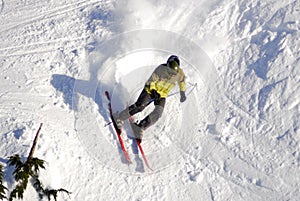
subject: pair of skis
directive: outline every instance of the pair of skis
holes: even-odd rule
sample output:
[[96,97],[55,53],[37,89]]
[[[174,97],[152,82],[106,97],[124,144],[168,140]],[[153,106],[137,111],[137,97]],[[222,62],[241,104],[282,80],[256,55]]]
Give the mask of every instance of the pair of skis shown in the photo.
[[[129,156],[127,151],[126,150],[123,140],[121,136],[122,132],[122,130],[118,128],[117,124],[113,117],[113,114],[111,100],[110,93],[107,91],[105,91],[105,96],[107,97],[108,101],[108,105],[111,121],[112,119],[112,123],[118,137],[119,142],[123,153],[126,160],[128,164],[130,164],[132,163]],[[148,161],[142,148],[141,143],[139,140],[135,139],[138,147],[142,155],[144,161],[146,165],[149,169],[153,171],[149,165]],[[130,124],[132,128],[133,123],[133,119],[134,118],[130,117]]]

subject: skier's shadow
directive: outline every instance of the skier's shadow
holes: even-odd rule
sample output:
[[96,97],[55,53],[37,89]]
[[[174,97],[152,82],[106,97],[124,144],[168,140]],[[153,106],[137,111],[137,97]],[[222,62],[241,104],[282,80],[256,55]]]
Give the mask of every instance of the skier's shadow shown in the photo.
[[[53,87],[58,91],[62,93],[64,103],[69,106],[69,108],[75,111],[76,112],[78,112],[79,97],[79,93],[80,94],[86,97],[93,99],[96,104],[97,104],[99,113],[103,116],[106,122],[110,122],[109,117],[107,113],[107,108],[103,108],[103,101],[104,93],[100,90],[100,86],[101,88],[109,89],[109,87],[102,84],[101,83],[101,87],[99,84],[97,79],[83,80],[79,80],[69,76],[61,74],[53,74],[50,82]],[[113,133],[113,128],[112,131]]]
[[70,109],[75,110],[73,111],[78,111],[78,94],[81,94],[85,96],[93,99],[98,106],[100,114],[107,119],[107,114],[106,116],[105,112],[102,107],[103,104],[102,99],[103,95],[100,92],[97,81],[89,80],[76,80],[75,78],[65,75],[59,74],[55,74],[53,75],[52,76],[51,85],[58,91],[62,92],[63,99],[64,103],[68,105]]
[[[86,97],[92,98],[98,106],[98,111],[104,118],[107,123],[110,119],[107,112],[107,108],[103,108],[103,99],[104,95],[102,94],[99,86],[97,81],[89,80],[79,80],[69,76],[60,74],[52,75],[51,85],[58,91],[62,93],[64,103],[69,106],[69,108],[77,112],[78,110],[78,94],[84,95]],[[138,147],[134,138],[127,133],[132,133],[129,122],[127,128],[125,128],[128,138],[132,140],[131,147],[133,153],[134,153],[135,157],[136,165],[137,163],[136,170],[138,172],[144,172],[144,165],[142,160],[139,156],[139,151]],[[126,164],[127,162],[120,146],[118,146],[119,153],[122,163]],[[110,126],[110,130],[114,135],[114,140],[118,140],[114,129]],[[109,88],[106,86],[100,86],[102,87]],[[113,97],[116,98],[118,97]]]

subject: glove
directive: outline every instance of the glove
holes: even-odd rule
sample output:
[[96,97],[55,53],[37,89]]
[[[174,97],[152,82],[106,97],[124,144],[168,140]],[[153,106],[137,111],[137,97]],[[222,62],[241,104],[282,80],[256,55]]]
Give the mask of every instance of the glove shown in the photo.
[[160,97],[160,95],[156,90],[152,89],[151,92],[151,96],[154,100],[158,100]]
[[186,96],[184,91],[180,91],[180,102],[184,102],[186,100]]

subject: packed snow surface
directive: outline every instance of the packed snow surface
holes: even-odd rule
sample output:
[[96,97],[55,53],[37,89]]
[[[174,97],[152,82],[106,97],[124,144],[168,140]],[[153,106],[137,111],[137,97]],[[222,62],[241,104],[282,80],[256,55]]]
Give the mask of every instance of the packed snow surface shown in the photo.
[[[211,200],[215,201],[266,200],[300,200],[300,132],[299,128],[300,112],[300,0],[264,1],[252,0],[188,0],[140,1],[52,0],[45,1],[37,0],[0,0],[0,164],[4,166],[4,184],[11,192],[15,185],[12,173],[14,168],[7,165],[8,157],[18,153],[26,160],[39,124],[44,123],[34,156],[46,161],[46,169],[40,171],[40,178],[46,187],[67,189],[73,194],[58,194],[58,200],[94,201],[99,200]],[[146,166],[133,138],[129,123],[125,122],[122,137],[133,164],[126,164],[116,135],[110,121],[105,90],[111,93],[113,110],[119,111],[134,103],[153,70],[173,53],[181,58],[181,66],[186,75],[187,101],[180,103],[179,88],[175,87],[167,99],[164,113],[160,120],[145,132],[142,146],[153,172]],[[40,200],[34,189],[30,184],[24,194],[25,201]],[[154,108],[150,105],[144,111],[134,117],[137,122]]]

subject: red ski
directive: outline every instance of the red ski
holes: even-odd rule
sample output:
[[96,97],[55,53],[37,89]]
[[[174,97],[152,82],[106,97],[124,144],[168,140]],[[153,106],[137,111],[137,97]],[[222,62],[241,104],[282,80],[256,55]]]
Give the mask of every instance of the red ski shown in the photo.
[[113,117],[112,107],[110,95],[108,91],[105,91],[105,94],[109,102],[108,104],[110,115],[111,121],[112,119],[113,126],[115,130],[118,137],[119,142],[123,153],[127,162],[130,163],[132,163],[126,150],[123,140],[121,136],[122,130],[118,128],[116,123]]
[[[154,170],[150,167],[150,166],[147,159],[145,154],[143,150],[141,145],[141,141],[139,141],[139,140],[135,138],[136,142],[141,153],[144,161],[147,167],[152,171]],[[133,127],[132,129],[133,122],[134,120],[132,116],[129,118],[131,127],[133,132],[134,132]]]

